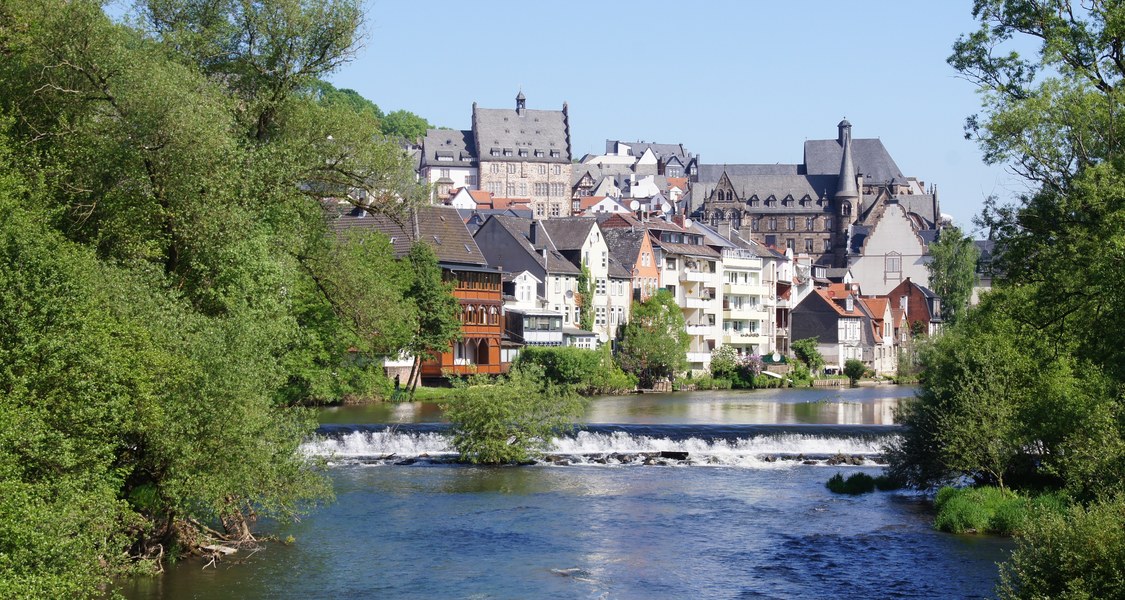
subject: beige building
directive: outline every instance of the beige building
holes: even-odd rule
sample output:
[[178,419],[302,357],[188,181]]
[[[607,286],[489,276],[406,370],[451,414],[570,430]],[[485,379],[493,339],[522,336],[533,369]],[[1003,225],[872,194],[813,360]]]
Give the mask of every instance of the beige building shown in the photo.
[[479,166],[479,189],[490,192],[496,197],[517,198],[528,198],[535,217],[540,218],[570,216],[572,211],[570,202],[572,169],[568,108],[564,101],[561,111],[526,109],[526,97],[521,93],[516,98],[515,109],[485,109],[473,104],[472,127],[476,156]]

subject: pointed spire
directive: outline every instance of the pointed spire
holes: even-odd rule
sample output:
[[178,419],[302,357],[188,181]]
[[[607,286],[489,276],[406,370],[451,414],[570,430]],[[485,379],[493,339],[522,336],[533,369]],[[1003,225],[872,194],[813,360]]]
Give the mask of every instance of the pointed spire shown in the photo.
[[523,93],[521,88],[516,97],[516,109],[517,113],[521,113],[526,107],[526,98]]
[[838,200],[855,200],[859,198],[859,194],[856,182],[856,173],[853,161],[851,147],[851,124],[845,119],[838,124],[839,134],[839,141],[843,148],[838,187],[835,197]]

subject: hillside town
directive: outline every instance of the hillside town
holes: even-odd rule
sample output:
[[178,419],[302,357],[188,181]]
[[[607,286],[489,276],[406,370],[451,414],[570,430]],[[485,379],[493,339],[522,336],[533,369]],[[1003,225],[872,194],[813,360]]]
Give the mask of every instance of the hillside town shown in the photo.
[[[570,110],[530,109],[522,90],[510,109],[472,106],[469,130],[430,129],[419,144],[410,146],[420,180],[428,184],[431,203],[411,211],[408,224],[344,202],[331,216],[333,229],[371,228],[388,235],[400,256],[418,239],[431,244],[461,306],[462,336],[448,351],[423,362],[422,377],[504,372],[524,346],[570,346],[593,349],[613,342],[629,318],[633,301],[643,301],[660,289],[668,289],[681,309],[690,339],[687,357],[692,374],[707,373],[714,351],[729,345],[739,356],[752,355],[783,363],[793,341],[815,337],[828,372],[839,372],[849,359],[859,359],[874,375],[894,375],[900,355],[916,335],[936,333],[942,326],[940,299],[928,287],[928,247],[950,223],[941,213],[936,186],[902,172],[880,139],[853,137],[853,125],[844,118],[830,139],[805,140],[801,164],[713,164],[682,144],[607,140],[604,154],[572,155]],[[579,280],[587,268],[592,285],[593,327],[581,328]],[[388,375],[406,376],[413,358],[406,356],[386,362]]]

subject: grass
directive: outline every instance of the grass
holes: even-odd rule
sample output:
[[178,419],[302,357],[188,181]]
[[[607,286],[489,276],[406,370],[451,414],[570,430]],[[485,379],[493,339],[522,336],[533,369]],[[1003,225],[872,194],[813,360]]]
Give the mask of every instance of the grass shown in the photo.
[[1043,494],[1031,497],[1010,490],[987,486],[963,488],[944,487],[938,491],[934,504],[938,512],[933,525],[938,530],[954,533],[981,533],[1003,535],[1012,535],[1023,530],[1029,518],[1034,514],[1042,511],[1060,513],[1065,512],[1068,502],[1061,494]]

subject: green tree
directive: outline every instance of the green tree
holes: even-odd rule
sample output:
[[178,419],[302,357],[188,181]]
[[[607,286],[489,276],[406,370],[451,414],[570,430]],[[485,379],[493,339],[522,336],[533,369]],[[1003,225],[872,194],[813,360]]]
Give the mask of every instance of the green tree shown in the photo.
[[356,91],[348,88],[336,88],[331,84],[322,80],[316,80],[309,85],[309,90],[313,97],[320,103],[337,104],[345,105],[355,112],[379,120],[384,117],[383,111],[373,102],[364,97]]
[[824,359],[818,349],[818,342],[817,338],[805,338],[791,343],[790,347],[797,359],[806,365],[810,371],[814,376],[822,370],[825,365]]
[[866,367],[862,361],[857,359],[848,359],[845,363],[843,370],[843,373],[849,378],[850,384],[854,387],[866,371]]
[[711,374],[715,377],[732,377],[737,371],[739,366],[737,354],[733,346],[725,345],[712,352],[710,367]]
[[433,128],[426,119],[406,110],[397,110],[386,115],[380,122],[380,129],[383,134],[392,138],[399,138],[413,142],[417,142],[425,137],[427,130]]
[[466,381],[455,380],[453,397],[443,406],[444,413],[453,425],[453,444],[464,461],[481,464],[519,463],[532,460],[550,445],[552,439],[570,429],[584,411],[584,401],[568,387],[554,384],[536,364],[514,369],[505,377],[494,379],[479,375]]
[[617,359],[623,370],[637,376],[642,387],[651,387],[657,381],[673,377],[687,366],[686,352],[691,339],[686,332],[684,315],[668,290],[661,290],[643,302],[633,302],[631,318],[624,328]]
[[929,272],[929,286],[941,299],[941,316],[946,323],[955,323],[968,307],[975,281],[977,261],[979,257],[979,251],[971,238],[965,235],[957,227],[946,227],[939,232],[937,241],[929,246],[930,262],[926,265]]
[[415,358],[408,384],[413,392],[419,379],[421,360],[427,355],[447,351],[452,343],[461,338],[460,304],[453,294],[453,282],[443,281],[441,268],[433,249],[425,242],[419,241],[414,243],[405,259],[410,267],[413,278],[405,297],[412,302],[418,313],[417,326],[406,348]]
[[594,323],[594,308],[593,306],[594,296],[592,288],[592,277],[587,265],[583,261],[577,284],[576,303],[579,310],[579,318],[578,323],[580,328],[586,331],[592,331]]

